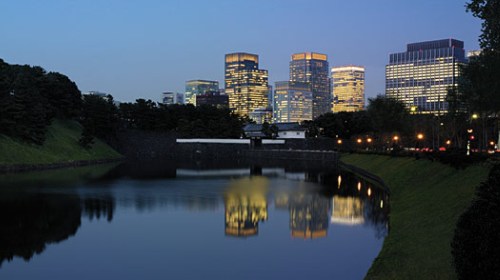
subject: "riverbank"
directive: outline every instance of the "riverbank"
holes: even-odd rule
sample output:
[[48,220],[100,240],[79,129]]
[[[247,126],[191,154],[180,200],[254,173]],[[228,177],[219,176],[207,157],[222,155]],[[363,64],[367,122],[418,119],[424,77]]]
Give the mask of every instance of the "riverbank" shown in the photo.
[[46,136],[46,140],[42,146],[32,144],[24,143],[0,134],[0,172],[11,172],[31,170],[49,169],[65,167],[71,167],[115,161],[124,157],[112,148],[100,140],[96,139],[91,149],[85,149],[79,145],[78,140],[81,134],[81,127],[76,121],[68,121],[54,120],[52,124],[48,129]]
[[383,248],[367,274],[366,279],[456,279],[452,262],[451,249],[450,245],[458,218],[470,204],[474,196],[474,190],[487,176],[489,169],[487,165],[475,165],[463,170],[458,170],[443,164],[426,160],[416,160],[412,158],[402,158],[374,155],[342,154],[341,161],[361,168],[382,178],[391,191],[390,231],[384,242]]

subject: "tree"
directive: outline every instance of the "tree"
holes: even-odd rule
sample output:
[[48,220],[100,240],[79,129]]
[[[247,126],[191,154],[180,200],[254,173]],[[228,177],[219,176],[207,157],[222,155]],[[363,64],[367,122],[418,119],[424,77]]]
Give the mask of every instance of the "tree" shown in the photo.
[[81,105],[81,96],[76,84],[67,77],[58,73],[48,73],[42,68],[38,66],[20,65],[9,65],[0,59],[0,133],[32,143],[39,144],[43,144],[47,128],[51,121],[54,117],[64,119],[78,117]]
[[41,90],[41,94],[49,101],[52,116],[61,119],[69,119],[77,117],[80,113],[82,101],[81,93],[76,84],[65,75],[55,72],[51,72],[46,75],[44,86]]
[[95,137],[106,139],[114,137],[117,129],[118,117],[118,109],[114,104],[113,97],[110,95],[104,98],[96,95],[85,95],[83,99],[82,115],[80,121],[83,127],[82,135],[79,141],[83,147],[90,148],[93,143],[94,136]]
[[382,133],[393,133],[397,132],[401,133],[406,132],[409,128],[409,114],[404,104],[398,100],[380,95],[375,98],[370,98],[368,107],[367,108],[368,115],[371,121],[374,131]]
[[480,185],[476,192],[476,197],[470,207],[460,217],[455,230],[455,234],[451,245],[454,264],[458,279],[500,279],[500,170],[500,165],[496,165],[491,170],[488,179]]
[[480,114],[483,125],[483,132],[485,131],[484,126],[487,118],[494,117],[497,121],[497,132],[500,128],[498,122],[498,116],[500,112],[500,81],[498,78],[500,75],[500,0],[473,0],[466,5],[467,11],[472,13],[476,17],[482,20],[482,33],[479,39],[481,49],[481,53],[476,57],[472,58],[468,64],[463,69],[463,78],[459,85],[460,97],[467,106],[469,110],[469,114],[476,113]]

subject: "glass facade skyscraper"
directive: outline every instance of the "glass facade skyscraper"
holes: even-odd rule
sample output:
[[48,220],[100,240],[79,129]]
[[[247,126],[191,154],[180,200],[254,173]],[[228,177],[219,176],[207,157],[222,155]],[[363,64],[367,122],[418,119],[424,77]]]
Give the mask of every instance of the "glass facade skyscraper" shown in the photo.
[[446,100],[447,93],[450,88],[457,86],[457,79],[460,74],[460,65],[466,63],[466,60],[463,42],[455,39],[444,39],[440,40],[415,43],[408,44],[406,52],[390,54],[389,63],[386,67],[386,96],[402,101],[414,113],[423,113],[438,114],[446,112],[449,109]]
[[284,81],[282,82],[276,82],[275,86],[275,90],[273,98],[273,121],[277,123],[292,122],[300,122],[306,120],[312,120],[312,111],[313,97],[309,83],[294,82]]
[[219,90],[219,82],[217,81],[201,80],[190,80],[185,83],[185,100],[186,104],[191,104],[196,105],[196,96],[199,95],[203,95],[207,93],[211,93],[218,92]]
[[332,102],[331,86],[329,76],[329,65],[327,59],[327,55],[313,52],[306,52],[302,53],[297,53],[292,55],[290,65],[290,82],[300,82],[309,84],[313,95],[313,103],[312,110],[313,118],[316,118],[324,113],[331,112]]
[[258,55],[246,53],[234,53],[225,55],[225,91],[229,98],[229,107],[236,113],[240,115],[248,115],[254,110],[258,108],[264,108],[268,106],[268,70],[259,69],[259,60]]
[[365,86],[365,68],[358,66],[343,66],[339,67],[333,67],[331,71],[332,72],[333,90],[334,99],[333,102],[333,112],[353,112],[363,110],[365,105],[365,96],[364,92]]
[[163,94],[162,92],[162,104],[168,105],[179,104],[184,104],[185,102],[185,97],[183,93],[168,92],[164,92]]

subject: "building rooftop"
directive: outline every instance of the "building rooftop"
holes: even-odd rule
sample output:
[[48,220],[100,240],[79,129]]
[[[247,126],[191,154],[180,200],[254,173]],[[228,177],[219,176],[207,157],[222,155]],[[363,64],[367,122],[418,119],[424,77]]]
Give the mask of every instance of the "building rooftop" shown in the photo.
[[432,49],[451,48],[452,47],[464,49],[464,42],[459,40],[453,39],[449,38],[451,39],[445,39],[421,42],[411,43],[407,45],[407,50],[408,52]]
[[305,60],[303,59],[309,60],[313,59],[327,61],[327,56],[328,55],[319,53],[311,52],[301,52],[303,53],[298,53],[292,54],[291,60],[293,61],[296,60]]

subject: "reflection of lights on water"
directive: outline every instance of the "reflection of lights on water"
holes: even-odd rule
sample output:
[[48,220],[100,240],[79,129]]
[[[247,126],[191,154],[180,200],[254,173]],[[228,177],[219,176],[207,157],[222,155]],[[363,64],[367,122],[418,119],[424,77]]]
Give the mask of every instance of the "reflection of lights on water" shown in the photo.
[[381,200],[380,203],[380,208],[383,208],[383,200]]
[[361,189],[361,182],[358,182],[357,188],[359,192]]
[[342,179],[340,174],[338,177],[338,188],[340,188],[341,183]]
[[372,194],[371,188],[368,188],[367,194],[369,195],[367,196],[371,196],[371,192]]

